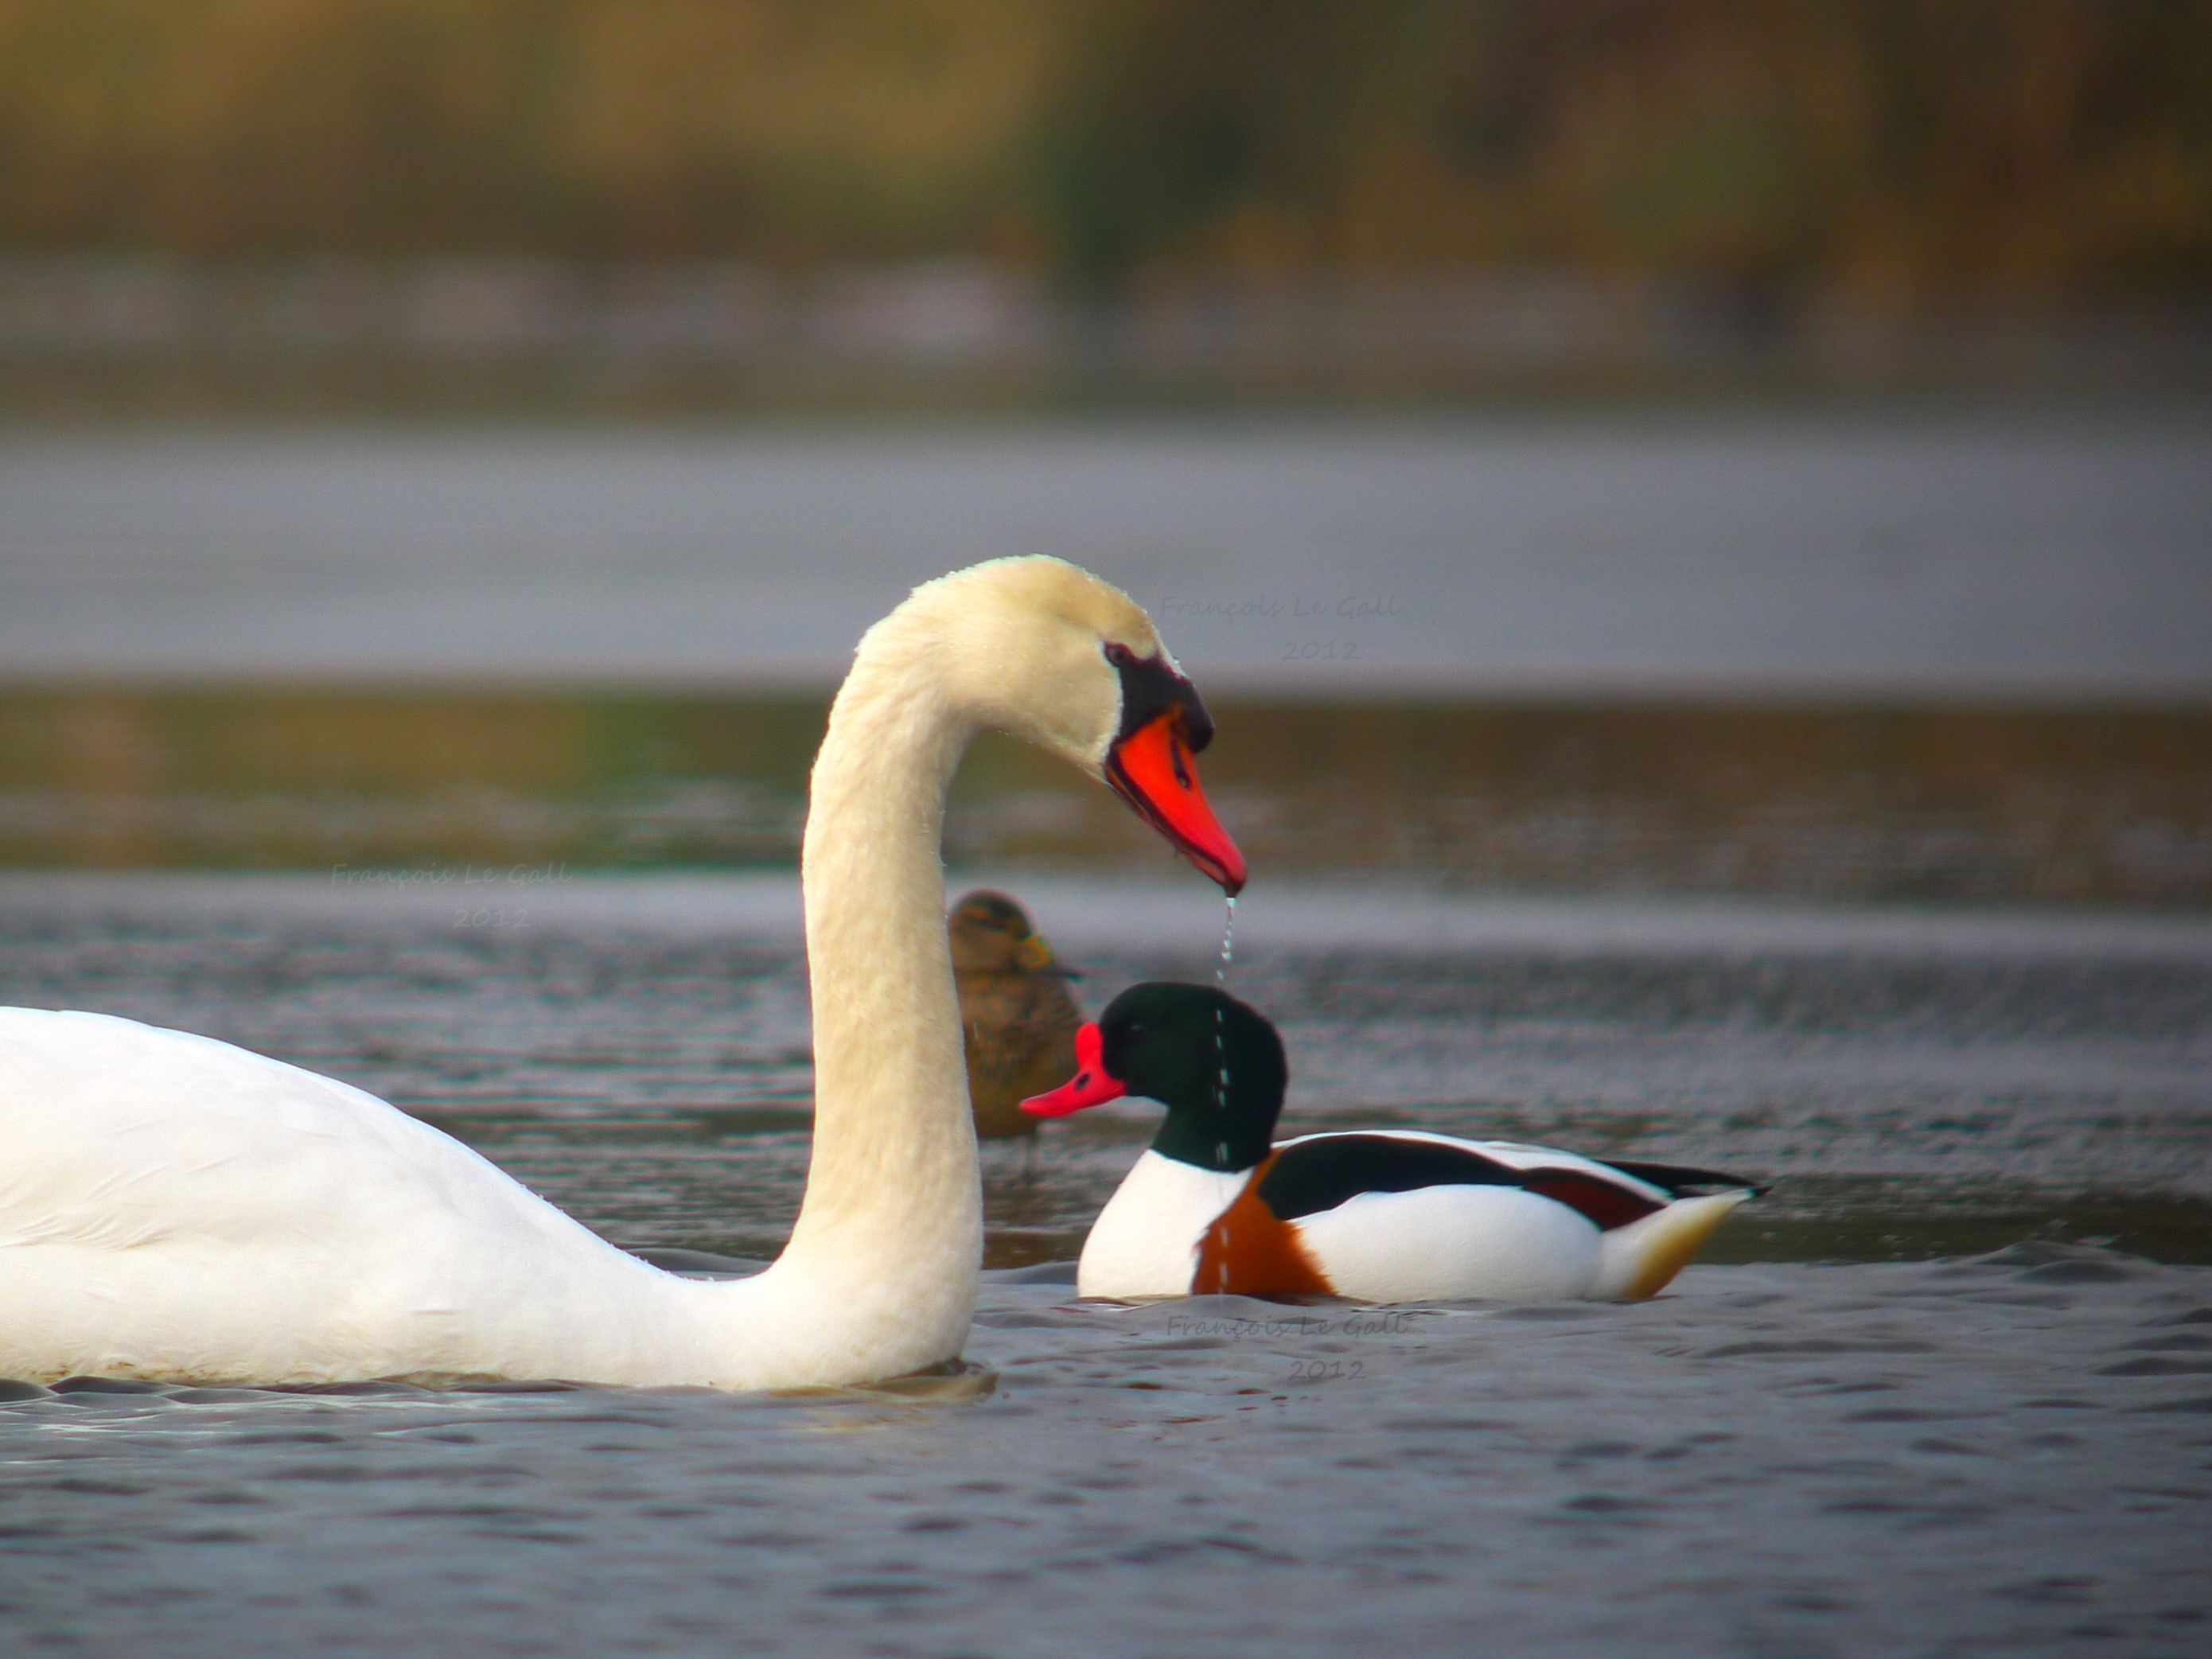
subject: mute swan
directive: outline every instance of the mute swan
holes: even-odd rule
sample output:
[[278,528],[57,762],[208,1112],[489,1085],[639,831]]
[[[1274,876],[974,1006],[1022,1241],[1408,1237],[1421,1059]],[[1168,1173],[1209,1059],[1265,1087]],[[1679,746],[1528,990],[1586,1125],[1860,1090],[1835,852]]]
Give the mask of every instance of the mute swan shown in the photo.
[[[1271,1145],[1288,1076],[1283,1048],[1273,1025],[1247,1005],[1211,987],[1152,982],[1128,988],[1077,1036],[1080,1070],[1066,1085],[1024,1105],[1040,1115],[1060,1116],[1130,1093],[1160,1100],[1169,1109],[1161,1130],[1097,1218],[1080,1255],[1078,1285],[1084,1296],[1126,1297],[1201,1293],[1330,1294],[1371,1303],[1455,1298],[1633,1300],[1655,1295],[1680,1271],[1726,1214],[1756,1189],[1731,1176],[1660,1165],[1605,1163],[1557,1149],[1401,1131],[1320,1133]],[[1726,1189],[1706,1195],[1686,1195],[1696,1186]]]
[[760,1276],[720,1284],[677,1279],[605,1243],[467,1148],[359,1090],[217,1042],[96,1014],[11,1010],[0,1014],[0,1375],[48,1381],[74,1375],[294,1384],[372,1379],[556,1379],[618,1385],[701,1384],[732,1389],[854,1383],[955,1358],[968,1332],[981,1257],[980,1182],[946,938],[939,841],[945,790],[970,736],[987,726],[1027,738],[1104,779],[1215,881],[1234,893],[1245,867],[1200,793],[1188,757],[1211,738],[1211,720],[1142,611],[1117,590],[1056,559],[994,561],[923,586],[861,640],[813,770],[802,870],[816,1048],[817,1117],[805,1199],[785,1252]]
[[1077,975],[1060,965],[1020,905],[1002,893],[980,889],[963,896],[953,908],[949,932],[969,1089],[978,1136],[1000,1139],[1034,1135],[1040,1119],[1020,1109],[1021,1100],[1044,1090],[1075,1069],[1073,1038],[1083,1018],[1066,982]]

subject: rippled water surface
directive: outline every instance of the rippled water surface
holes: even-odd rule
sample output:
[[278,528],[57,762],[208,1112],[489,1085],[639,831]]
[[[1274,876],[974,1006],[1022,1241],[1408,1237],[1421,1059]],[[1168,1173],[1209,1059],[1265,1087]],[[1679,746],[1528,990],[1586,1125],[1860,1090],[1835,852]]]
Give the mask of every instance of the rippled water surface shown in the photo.
[[[1644,1305],[1347,1310],[1212,1299],[1135,1309],[1076,1302],[1065,1261],[1148,1130],[1144,1108],[1097,1114],[986,1156],[993,1273],[963,1373],[842,1394],[732,1398],[696,1392],[9,1389],[0,1407],[0,1637],[27,1650],[1307,1654],[1386,1641],[1407,1651],[1747,1653],[2203,1652],[2212,1607],[2203,1543],[2212,1493],[2212,924],[2177,918],[1462,901],[1391,891],[1273,892],[1240,904],[1234,985],[1284,1024],[1298,1124],[1401,1122],[1740,1169],[1778,1183],[1663,1299]],[[0,998],[112,1011],[219,1035],[366,1085],[455,1132],[618,1243],[756,1257],[773,1252],[797,1206],[811,1084],[795,892],[786,878],[548,880],[523,925],[456,921],[453,895],[307,880],[143,876],[0,879]],[[1132,977],[1211,975],[1220,911],[1189,885],[1022,884],[1093,1009]]]

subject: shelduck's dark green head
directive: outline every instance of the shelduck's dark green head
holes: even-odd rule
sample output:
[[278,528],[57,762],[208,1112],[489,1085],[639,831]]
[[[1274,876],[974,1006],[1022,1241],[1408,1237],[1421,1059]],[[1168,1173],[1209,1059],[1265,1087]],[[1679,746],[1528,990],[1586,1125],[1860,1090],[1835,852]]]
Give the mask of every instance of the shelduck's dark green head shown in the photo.
[[1097,1023],[1083,1026],[1077,1036],[1078,1074],[1061,1088],[1023,1102],[1024,1109],[1045,1116],[1062,1116],[1128,1094],[1158,1100],[1169,1113],[1152,1146],[1164,1156],[1205,1168],[1231,1171],[1251,1168],[1269,1151],[1288,1079],[1283,1042],[1271,1023],[1249,1006],[1215,988],[1198,984],[1150,982],[1132,987],[1115,998]]

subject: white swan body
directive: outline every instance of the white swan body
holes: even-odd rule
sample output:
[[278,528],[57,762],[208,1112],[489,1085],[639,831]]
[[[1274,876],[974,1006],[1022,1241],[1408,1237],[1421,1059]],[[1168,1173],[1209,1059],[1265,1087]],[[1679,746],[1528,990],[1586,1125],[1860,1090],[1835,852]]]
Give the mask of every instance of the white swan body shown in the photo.
[[945,788],[972,734],[988,726],[1034,740],[1115,786],[1227,885],[1242,882],[1242,865],[1195,792],[1155,799],[1123,776],[1148,744],[1183,768],[1211,729],[1142,611],[1115,589],[1055,559],[998,560],[925,586],[865,637],[836,705],[813,775],[803,866],[817,1075],[815,1139],[805,1200],[786,1251],[749,1280],[703,1283],[666,1274],[609,1245],[453,1139],[356,1088],[208,1039],[88,1013],[0,1011],[0,1376],[51,1381],[74,1375],[292,1384],[385,1378],[507,1378],[737,1389],[864,1382],[957,1358],[969,1325],[981,1250],[979,1176],[945,929],[939,839]]
[[[717,1380],[713,1328],[759,1295],[716,1296],[725,1286],[665,1274],[604,1242],[459,1143],[358,1089],[213,1040],[97,1014],[0,1010],[0,1102],[5,1102],[7,1162],[0,1178],[0,1374],[50,1380],[75,1374],[304,1383],[382,1377],[556,1376],[617,1382]],[[749,1356],[766,1376],[824,1356],[759,1352]],[[805,1322],[763,1322],[786,1341],[815,1334]]]

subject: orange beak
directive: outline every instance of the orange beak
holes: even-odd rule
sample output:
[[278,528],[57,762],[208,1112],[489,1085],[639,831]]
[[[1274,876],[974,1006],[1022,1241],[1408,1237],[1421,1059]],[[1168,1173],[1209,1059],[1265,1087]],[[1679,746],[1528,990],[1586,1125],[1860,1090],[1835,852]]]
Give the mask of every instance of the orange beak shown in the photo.
[[1108,781],[1145,820],[1233,898],[1247,883],[1248,872],[1244,859],[1218,820],[1200,788],[1180,708],[1170,708],[1115,743],[1109,750],[1105,770]]

